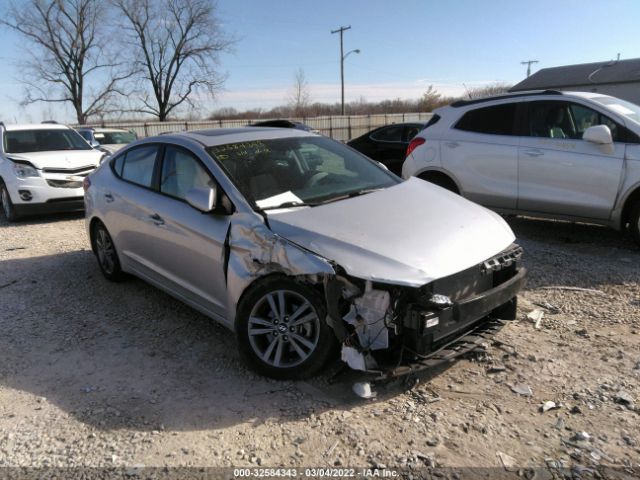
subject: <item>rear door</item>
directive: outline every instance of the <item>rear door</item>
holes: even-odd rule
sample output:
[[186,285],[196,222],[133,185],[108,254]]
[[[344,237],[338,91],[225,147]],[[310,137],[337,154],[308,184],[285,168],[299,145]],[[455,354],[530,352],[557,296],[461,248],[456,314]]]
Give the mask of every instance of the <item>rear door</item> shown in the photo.
[[441,138],[440,149],[443,167],[454,175],[461,187],[462,193],[466,198],[489,207],[509,209],[514,209],[517,203],[518,149],[519,144],[517,115],[520,103],[514,101],[495,105],[480,107],[468,111],[450,128],[445,130]]
[[[518,209],[528,211],[597,219],[608,219],[617,198],[623,167],[625,144],[618,140],[623,127],[605,115],[581,103],[557,100],[540,100],[527,103],[526,135],[522,139],[519,151],[519,188]],[[609,126],[615,142],[611,145],[599,145],[583,140],[582,136],[587,127],[601,124]]]
[[153,239],[154,230],[153,207],[157,195],[153,190],[154,180],[157,173],[156,169],[158,164],[157,160],[160,150],[160,146],[156,144],[145,144],[130,150],[124,154],[115,158],[111,165],[112,170],[119,180],[110,183],[102,194],[109,207],[106,212],[105,221],[117,247],[125,270],[133,270],[144,275],[153,271],[149,247]]

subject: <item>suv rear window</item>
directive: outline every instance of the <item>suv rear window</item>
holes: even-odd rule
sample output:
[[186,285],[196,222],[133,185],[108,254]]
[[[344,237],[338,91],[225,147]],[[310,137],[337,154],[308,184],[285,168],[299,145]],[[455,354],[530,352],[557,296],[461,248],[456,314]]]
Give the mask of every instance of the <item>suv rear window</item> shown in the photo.
[[455,126],[456,129],[461,130],[479,133],[499,135],[515,135],[516,104],[512,103],[504,104],[475,109],[465,113]]

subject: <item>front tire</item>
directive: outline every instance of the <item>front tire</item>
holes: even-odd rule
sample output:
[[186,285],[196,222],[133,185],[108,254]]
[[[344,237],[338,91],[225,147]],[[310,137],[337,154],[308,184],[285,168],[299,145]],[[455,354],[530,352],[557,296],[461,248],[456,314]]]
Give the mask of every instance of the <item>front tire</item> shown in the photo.
[[635,241],[640,245],[640,200],[634,206],[631,212],[630,216],[629,229]]
[[103,223],[97,221],[93,227],[92,234],[93,249],[95,253],[100,269],[107,280],[115,282],[122,280],[123,274],[115,246],[111,237]]
[[277,379],[299,379],[312,377],[319,372],[336,352],[337,342],[331,328],[326,322],[326,311],[324,299],[317,291],[308,286],[284,277],[273,277],[255,284],[243,297],[238,306],[236,329],[240,351],[243,357],[254,370],[263,375]]
[[18,220],[20,215],[16,214],[14,206],[12,202],[7,188],[5,184],[0,179],[0,203],[6,219],[9,222],[14,222]]

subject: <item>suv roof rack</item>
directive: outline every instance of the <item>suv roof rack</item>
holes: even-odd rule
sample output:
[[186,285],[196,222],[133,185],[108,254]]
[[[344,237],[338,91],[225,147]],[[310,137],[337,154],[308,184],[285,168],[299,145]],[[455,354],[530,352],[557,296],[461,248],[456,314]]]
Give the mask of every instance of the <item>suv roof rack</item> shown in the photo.
[[58,122],[54,120],[46,120],[41,122],[43,124],[58,124]]
[[455,108],[496,100],[516,98],[525,96],[544,95],[562,95],[562,91],[548,89],[541,91],[528,91],[509,93],[501,95],[497,95],[480,98],[476,99],[464,100],[460,100],[452,103],[450,106]]

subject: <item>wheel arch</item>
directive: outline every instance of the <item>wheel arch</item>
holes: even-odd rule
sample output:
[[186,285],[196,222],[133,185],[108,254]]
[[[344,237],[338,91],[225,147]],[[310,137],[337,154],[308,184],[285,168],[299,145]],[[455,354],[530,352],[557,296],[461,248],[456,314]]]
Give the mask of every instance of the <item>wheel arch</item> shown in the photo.
[[630,218],[633,208],[636,203],[640,202],[640,184],[636,184],[631,190],[624,201],[622,212],[620,218],[620,228],[623,229],[625,228],[630,220]]
[[454,185],[457,190],[458,194],[463,194],[463,190],[460,184],[457,180],[454,175],[450,172],[441,168],[434,167],[423,169],[415,173],[414,176],[423,180],[428,181],[438,178],[443,179],[450,182]]

